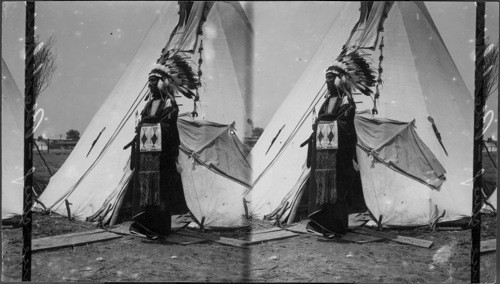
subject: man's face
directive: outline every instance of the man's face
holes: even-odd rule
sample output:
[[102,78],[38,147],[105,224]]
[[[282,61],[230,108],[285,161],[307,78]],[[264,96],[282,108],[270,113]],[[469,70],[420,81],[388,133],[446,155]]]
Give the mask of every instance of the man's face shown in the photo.
[[148,85],[149,83],[149,87],[153,92],[153,90],[158,88],[158,86],[159,78],[155,76],[151,76],[149,79]]
[[151,76],[150,78],[149,76],[148,84],[149,88],[153,95],[153,98],[159,98],[160,96],[159,84],[160,80],[159,78],[155,76]]
[[328,73],[324,76],[326,77],[326,82],[328,90],[332,93],[332,91],[335,86],[334,87],[335,75],[332,73]]
[[326,76],[326,82],[329,83],[329,82],[333,82],[333,81],[335,77],[336,76],[332,73],[327,73]]

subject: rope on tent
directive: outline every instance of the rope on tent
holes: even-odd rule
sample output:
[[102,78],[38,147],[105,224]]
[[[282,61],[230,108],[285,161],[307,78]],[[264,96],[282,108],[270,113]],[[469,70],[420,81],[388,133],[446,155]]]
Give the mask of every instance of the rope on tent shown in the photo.
[[384,58],[383,53],[384,41],[384,37],[382,37],[381,40],[379,47],[380,53],[379,60],[378,77],[376,87],[376,91],[374,95],[373,102],[372,116],[373,115],[378,114],[377,103],[378,100],[380,96],[379,87],[380,84],[381,86],[383,82],[382,79],[382,74],[383,70],[382,66],[382,62]]
[[[42,155],[40,150],[37,144],[35,143],[33,143],[35,146],[41,158],[49,173],[52,178],[53,175],[43,156]],[[48,148],[48,145],[47,146]]]
[[497,166],[488,149],[485,143],[485,141],[482,142],[484,143],[482,143],[484,147],[485,148],[487,153],[489,157],[496,169],[497,169]]

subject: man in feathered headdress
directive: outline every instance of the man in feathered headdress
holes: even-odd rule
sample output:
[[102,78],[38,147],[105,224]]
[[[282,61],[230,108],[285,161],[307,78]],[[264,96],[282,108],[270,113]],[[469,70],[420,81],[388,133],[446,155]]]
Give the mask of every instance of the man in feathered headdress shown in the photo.
[[366,95],[372,94],[369,88],[375,84],[375,77],[367,62],[356,51],[349,54],[341,54],[326,71],[326,83],[328,91],[328,96],[318,112],[318,116],[313,126],[314,131],[310,144],[310,157],[311,170],[309,200],[310,224],[313,229],[326,235],[342,235],[347,232],[348,224],[348,193],[354,181],[355,173],[353,162],[357,140],[354,124],[355,111],[356,107],[352,95],[353,90],[358,90]]
[[172,192],[175,188],[179,175],[177,168],[177,162],[180,142],[177,121],[179,109],[175,99],[175,94],[181,94],[192,99],[194,95],[192,90],[196,88],[197,78],[187,61],[181,56],[175,55],[170,58],[153,66],[148,79],[148,84],[150,92],[149,100],[141,113],[141,119],[136,129],[137,135],[138,160],[136,160],[136,168],[140,193],[140,207],[143,211],[135,216],[131,229],[145,234],[149,238],[166,237],[170,232],[171,224]]

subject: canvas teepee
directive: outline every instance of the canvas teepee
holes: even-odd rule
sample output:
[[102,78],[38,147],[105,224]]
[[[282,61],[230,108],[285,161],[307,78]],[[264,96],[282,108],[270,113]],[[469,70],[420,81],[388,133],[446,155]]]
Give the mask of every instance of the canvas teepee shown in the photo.
[[[236,135],[243,136],[248,110],[245,103],[249,90],[244,61],[248,59],[246,49],[251,40],[251,27],[238,2],[216,2],[212,3],[194,2],[188,16],[185,9],[180,11],[177,3],[167,2],[128,67],[111,93],[87,127],[77,145],[65,163],[51,179],[40,200],[48,209],[66,215],[65,199],[71,203],[71,213],[79,220],[103,218],[106,223],[117,209],[118,201],[133,176],[129,166],[130,151],[122,148],[132,140],[139,112],[144,108],[147,89],[146,83],[149,72],[168,42],[178,50],[192,50],[191,61],[199,64],[199,46],[203,44],[201,69],[203,86],[199,90],[201,99],[197,104],[198,118],[179,119],[179,126],[182,148],[179,160],[183,169],[182,176],[187,205],[198,220],[205,219],[205,227],[218,226],[229,227],[242,225],[244,212],[241,196],[248,184],[241,175],[249,175],[248,168],[235,168],[231,171],[220,171],[232,158],[244,167],[246,161],[243,154],[234,149],[238,143]],[[179,97],[180,114],[193,112],[193,101]],[[193,144],[194,131],[198,133],[196,137],[203,140]],[[197,36],[199,24],[202,28],[202,35]],[[226,126],[211,124],[205,121],[217,122]],[[227,203],[239,199],[237,204]],[[227,127],[235,121],[235,126]],[[226,161],[216,159],[226,157]],[[241,173],[237,178],[235,172]],[[170,36],[175,27],[175,32]]]
[[497,208],[497,188],[495,188],[493,192],[487,199],[481,210],[481,212],[496,212]]
[[[361,51],[369,55],[369,60],[376,70],[380,67],[382,83],[379,87],[380,98],[376,101],[377,114],[370,114],[375,105],[373,99],[360,94],[354,95],[358,111],[368,110],[368,115],[364,115],[372,126],[360,132],[360,114],[356,119],[357,134],[360,141],[382,139],[367,149],[358,141],[357,156],[366,205],[375,217],[381,220],[382,225],[420,225],[429,224],[444,213],[440,221],[454,221],[471,215],[472,163],[473,101],[424,4],[412,2],[378,2],[361,4],[352,2],[347,4],[332,18],[333,24],[304,72],[291,92],[270,121],[251,153],[253,172],[253,188],[247,191],[245,197],[250,203],[250,212],[256,218],[279,216],[284,220],[297,202],[309,175],[309,170],[306,166],[307,147],[299,147],[310,136],[312,123],[325,95],[324,73],[326,69],[341,52],[344,45],[348,47],[359,47]],[[432,156],[445,170],[445,178],[439,186],[435,186],[423,176],[416,178],[408,173],[422,169],[410,169],[418,164],[427,164],[432,174],[440,172],[422,155],[411,156],[407,152],[422,153],[422,148],[417,147],[417,140],[421,140]],[[388,132],[375,125],[387,120],[410,123],[405,134],[398,131]],[[410,131],[415,133],[411,143],[406,144]],[[390,149],[384,146],[393,143],[402,143]],[[405,161],[400,154],[411,157]],[[407,169],[397,168],[398,163]],[[406,146],[416,146],[409,150]],[[417,164],[414,159],[422,159]]]
[[24,181],[23,176],[24,154],[24,130],[23,126],[24,116],[24,99],[15,82],[6,64],[2,57],[2,140],[2,220],[22,215],[23,211],[23,193]]

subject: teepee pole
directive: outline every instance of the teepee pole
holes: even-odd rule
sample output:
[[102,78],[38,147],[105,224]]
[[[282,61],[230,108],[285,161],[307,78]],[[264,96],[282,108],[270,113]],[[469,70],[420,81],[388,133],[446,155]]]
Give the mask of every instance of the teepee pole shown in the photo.
[[472,243],[471,250],[471,283],[480,283],[480,251],[481,219],[480,213],[482,202],[482,196],[481,192],[482,184],[482,155],[483,133],[483,122],[485,101],[484,86],[484,69],[485,19],[485,2],[476,2],[476,26],[475,67],[475,95],[474,124],[473,159],[473,175],[474,179],[473,186],[473,201],[471,227],[472,225],[471,234]]
[[34,30],[35,24],[35,1],[26,1],[26,8],[25,47],[25,90],[24,101],[25,105],[24,112],[24,179],[23,202],[23,219],[22,217],[23,233],[22,264],[22,281],[31,281],[31,266],[32,262],[31,251],[32,240],[31,236],[32,230],[32,220],[33,194],[32,190],[33,182],[32,170],[33,162],[34,122],[35,88],[35,84],[33,75],[35,64],[34,60],[35,40],[35,34]]

